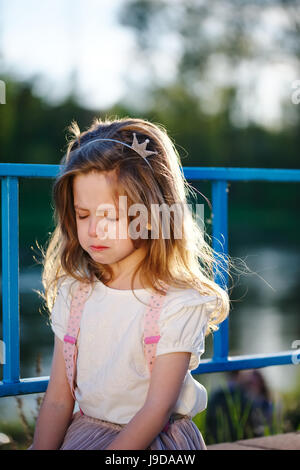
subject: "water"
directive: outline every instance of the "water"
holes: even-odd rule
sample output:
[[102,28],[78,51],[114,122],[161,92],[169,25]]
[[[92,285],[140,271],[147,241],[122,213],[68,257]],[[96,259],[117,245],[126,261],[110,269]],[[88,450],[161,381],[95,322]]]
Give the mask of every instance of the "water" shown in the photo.
[[[247,264],[257,275],[245,275],[241,283],[244,289],[243,301],[235,304],[230,318],[230,330],[231,344],[230,353],[243,354],[272,353],[291,349],[294,341],[300,339],[299,303],[300,271],[300,253],[295,251],[281,250],[274,247],[247,249],[248,256]],[[274,366],[264,369],[266,375],[272,379],[271,386],[283,390],[289,388],[294,382],[298,373],[296,366],[284,366],[278,368]],[[289,380],[283,380],[283,373],[290,376]]]
[[[229,356],[245,354],[272,353],[291,349],[293,341],[300,340],[299,306],[300,302],[300,252],[296,249],[290,249],[273,246],[255,246],[241,249],[231,255],[243,259],[255,274],[242,275],[239,279],[235,278],[235,287],[231,295],[232,305],[229,322],[230,345],[229,350]],[[42,290],[39,270],[31,268],[20,272],[20,298],[21,374],[23,378],[36,376],[36,358],[40,355],[42,369],[40,375],[45,376],[50,375],[53,343],[53,336],[49,323],[46,312],[39,313],[42,301],[31,289]],[[273,366],[260,369],[269,387],[275,394],[289,390],[299,384],[300,368],[297,364],[285,366]],[[17,419],[18,415],[15,397],[0,398],[0,419],[7,421]],[[198,375],[199,380],[209,389],[217,385],[225,377],[223,373]],[[36,398],[38,394],[22,396],[26,413],[30,418],[36,414]],[[202,358],[212,357],[212,337],[206,339],[206,351]]]

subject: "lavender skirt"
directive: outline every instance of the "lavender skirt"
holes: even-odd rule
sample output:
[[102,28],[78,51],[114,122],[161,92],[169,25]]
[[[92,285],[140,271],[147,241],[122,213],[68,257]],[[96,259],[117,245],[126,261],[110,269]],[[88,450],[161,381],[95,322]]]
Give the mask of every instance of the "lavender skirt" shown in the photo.
[[[118,434],[124,425],[117,424],[104,421],[83,415],[78,412],[73,415],[71,423],[67,431],[60,450],[105,450]],[[174,420],[169,426],[168,430],[160,433],[146,450],[207,450],[201,433],[191,418],[185,416]]]

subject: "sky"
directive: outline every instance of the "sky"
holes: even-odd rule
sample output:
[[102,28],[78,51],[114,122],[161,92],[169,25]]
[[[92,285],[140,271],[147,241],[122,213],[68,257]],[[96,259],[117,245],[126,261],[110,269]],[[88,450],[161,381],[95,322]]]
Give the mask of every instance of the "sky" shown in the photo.
[[[68,92],[71,79],[79,92],[79,103],[91,109],[105,109],[122,99],[137,103],[147,103],[147,96],[141,96],[137,94],[135,83],[146,83],[149,75],[159,79],[162,84],[172,80],[180,52],[180,42],[173,36],[160,38],[151,65],[151,74],[136,54],[134,33],[118,23],[116,15],[124,0],[27,0],[23,2],[19,0],[0,0],[0,73],[8,72],[19,79],[35,77],[35,91],[51,102],[59,103]],[[207,106],[207,112],[214,111],[215,82],[221,79],[225,83],[232,81],[242,84],[239,94],[239,104],[231,117],[236,124],[243,123],[242,112],[246,121],[249,116],[260,123],[276,127],[280,122],[280,99],[291,104],[292,85],[295,80],[300,78],[295,75],[293,64],[282,61],[268,63],[258,69],[252,64],[244,63],[239,66],[234,77],[223,62],[221,57],[216,54],[211,57],[211,70],[207,71],[208,76],[207,85],[200,94],[203,107]],[[256,40],[264,47],[272,44],[272,38],[284,20],[282,13],[274,8],[265,19],[265,24],[256,31]]]
[[93,0],[49,0],[27,0],[23,3],[19,0],[7,0],[1,2],[1,23],[0,30],[2,59],[6,69],[21,78],[27,78],[34,75],[42,75],[44,79],[36,81],[36,91],[42,94],[51,101],[60,101],[68,90],[71,75],[74,70],[78,72],[78,82],[81,100],[89,107],[96,105],[108,106],[119,99],[125,91],[122,76],[128,65],[128,58],[133,40],[132,36],[128,30],[120,28],[116,22],[115,13],[121,0],[101,0],[101,2]]

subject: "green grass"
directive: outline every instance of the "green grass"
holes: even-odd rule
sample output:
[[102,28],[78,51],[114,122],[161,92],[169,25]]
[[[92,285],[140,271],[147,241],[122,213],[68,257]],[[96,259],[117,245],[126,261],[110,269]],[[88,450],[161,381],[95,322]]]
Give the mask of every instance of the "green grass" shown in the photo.
[[[224,393],[229,414],[228,416],[221,407],[215,408],[215,415],[217,434],[217,439],[209,433],[207,422],[207,410],[196,415],[193,420],[201,432],[207,445],[224,442],[232,442],[232,441],[252,438],[257,436],[247,421],[250,413],[250,404],[243,408],[239,396],[230,394],[227,386],[221,385]],[[262,424],[261,436],[266,436],[296,431],[300,431],[300,411],[299,407],[300,397],[300,387],[297,383],[295,388],[289,392],[281,393],[275,401],[273,401],[274,411],[271,424],[268,423],[261,418]],[[233,437],[229,428],[233,429]],[[229,424],[230,419],[231,427]]]

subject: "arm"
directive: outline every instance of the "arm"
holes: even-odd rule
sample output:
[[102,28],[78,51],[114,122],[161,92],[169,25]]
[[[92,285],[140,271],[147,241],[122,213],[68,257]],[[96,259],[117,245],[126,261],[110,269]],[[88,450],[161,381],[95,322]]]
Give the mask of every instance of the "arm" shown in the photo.
[[50,378],[46,393],[39,413],[35,431],[33,444],[30,450],[54,450],[59,448],[62,442],[71,419],[74,407],[74,401],[67,378],[65,368],[65,363],[63,355],[63,342],[55,335],[55,342],[51,373]]
[[150,384],[147,397],[143,407],[119,433],[115,440],[104,450],[133,450],[146,449],[159,434],[168,420],[177,401],[185,375],[188,369],[191,353],[187,352],[175,352],[157,356],[153,367]]

